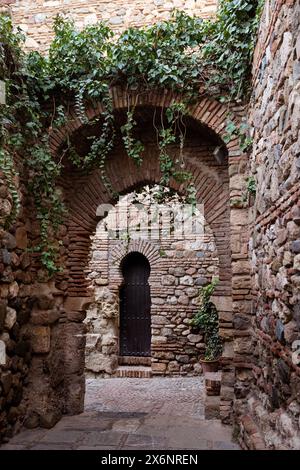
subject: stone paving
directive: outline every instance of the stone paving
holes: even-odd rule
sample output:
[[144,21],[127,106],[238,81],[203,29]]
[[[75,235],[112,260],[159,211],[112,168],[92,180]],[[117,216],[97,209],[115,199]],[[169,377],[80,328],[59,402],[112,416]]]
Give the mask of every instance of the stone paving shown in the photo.
[[133,450],[204,449],[240,449],[232,440],[232,428],[221,424],[219,420],[204,420],[203,396],[203,380],[199,377],[191,378],[166,378],[136,379],[119,378],[109,379],[88,379],[87,384],[85,410],[81,415],[64,417],[55,427],[49,430],[44,429],[24,430],[0,448],[0,450],[19,450],[23,449],[40,450],[114,450]]

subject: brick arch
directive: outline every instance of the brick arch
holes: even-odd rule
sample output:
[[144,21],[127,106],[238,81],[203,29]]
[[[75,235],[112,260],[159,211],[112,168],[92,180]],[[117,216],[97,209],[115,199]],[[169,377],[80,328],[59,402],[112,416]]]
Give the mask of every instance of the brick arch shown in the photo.
[[[226,106],[218,101],[207,97],[202,97],[197,103],[188,107],[188,115],[207,128],[214,132],[222,141],[226,133],[226,122],[228,114],[230,113],[232,121],[238,125],[243,115],[243,108],[232,105]],[[124,90],[115,86],[110,91],[114,110],[128,109],[128,106],[132,106],[162,108],[166,108],[175,102],[180,102],[182,96],[167,89],[157,90],[150,90],[137,95],[134,93],[129,94]],[[74,108],[71,108],[68,115],[67,125],[58,129],[53,129],[50,133],[50,148],[53,154],[57,155],[67,136],[73,134],[85,125],[79,118]],[[86,114],[89,122],[103,114],[104,108],[100,101],[90,106],[86,110]],[[241,154],[238,137],[234,136],[226,145],[230,155],[236,156]]]
[[128,247],[124,245],[120,251],[119,247],[114,249],[111,254],[112,258],[112,261],[116,263],[119,269],[125,257],[131,253],[137,252],[145,256],[148,260],[151,266],[151,268],[156,265],[160,258],[158,250],[153,247],[152,244],[144,240],[134,240],[129,243]]
[[[245,171],[245,157],[240,151],[237,138],[233,138],[227,145],[228,155],[228,162],[216,162],[212,148],[206,143],[195,155],[195,149],[187,150],[187,169],[193,173],[198,199],[205,206],[205,218],[213,232],[218,253],[220,280],[218,291],[219,299],[223,296],[226,301],[225,313],[221,319],[221,333],[227,341],[231,342],[233,335],[232,310],[238,311],[243,300],[248,294],[241,288],[239,259],[244,257],[245,237],[241,226],[246,225],[245,221],[246,211],[240,208],[231,208],[229,201],[241,195],[240,170]],[[67,321],[65,329],[67,336],[73,338],[69,345],[66,341],[65,362],[65,412],[74,413],[81,412],[83,407],[84,387],[83,367],[84,361],[84,349],[82,345],[82,336],[84,329],[82,324],[89,299],[89,283],[84,275],[90,247],[90,236],[94,233],[98,219],[96,215],[98,205],[102,203],[107,204],[116,202],[103,184],[98,169],[86,175],[75,169],[71,174],[66,173],[61,181],[69,213],[65,260],[67,288],[64,305]],[[157,154],[157,146],[149,143],[146,147],[143,165],[138,169],[126,155],[124,150],[114,149],[107,163],[107,173],[120,195],[146,184],[155,184],[159,182],[160,176]],[[228,110],[235,112],[233,120],[238,124],[243,114],[242,109],[225,106],[219,102],[204,98],[190,109],[190,116],[202,125],[208,127],[220,140],[224,135]],[[135,104],[142,107],[148,106],[164,108],[181,98],[168,91],[153,91],[139,96]],[[67,135],[78,132],[83,126],[75,114],[73,109],[70,113],[71,120],[66,128],[53,131],[50,137],[52,153],[59,155]],[[114,88],[111,92],[115,109],[128,108],[127,95],[120,90]],[[102,111],[101,104],[87,110],[87,114],[90,120],[100,115]],[[226,350],[226,362],[230,364],[232,347]],[[74,370],[74,355],[81,364],[81,369]],[[180,186],[172,181],[170,186],[180,192]],[[233,250],[235,258],[230,258]]]
[[[98,171],[95,171],[90,177],[78,175],[78,179],[68,184],[65,180],[66,186],[72,186],[72,190],[68,197],[68,204],[70,216],[68,227],[68,232],[71,239],[71,248],[68,253],[69,283],[68,294],[72,297],[89,297],[88,287],[89,283],[85,276],[85,270],[90,248],[90,235],[95,232],[97,207],[101,204],[109,204],[115,201],[106,193]],[[195,176],[194,182],[198,193],[198,202],[203,203],[205,211],[205,218],[213,233],[220,260],[220,272],[221,288],[228,293],[230,289],[230,260],[226,252],[230,251],[229,231],[230,233],[228,198],[228,180],[221,181],[220,177],[212,174],[205,171],[205,167],[197,169],[194,164],[186,166]],[[144,168],[145,172],[151,174],[150,178],[145,179],[142,171],[133,166],[121,179],[121,184],[116,186],[120,193],[129,192],[134,188],[140,186],[144,183],[153,184],[158,183],[160,178],[159,166],[150,166],[150,168]],[[156,155],[146,155],[145,160],[147,164],[156,162]],[[114,165],[107,174],[114,180]],[[171,184],[172,189],[178,190],[178,185]]]

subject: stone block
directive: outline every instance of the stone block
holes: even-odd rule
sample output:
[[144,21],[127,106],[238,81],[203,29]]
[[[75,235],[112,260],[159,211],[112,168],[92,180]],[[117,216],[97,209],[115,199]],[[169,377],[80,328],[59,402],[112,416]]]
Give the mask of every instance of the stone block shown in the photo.
[[199,335],[191,334],[187,336],[187,339],[192,343],[198,343],[202,341],[203,336],[201,335]]
[[40,417],[39,422],[40,420],[40,426],[43,428],[49,429],[55,426],[56,423],[60,420],[61,416],[61,414],[59,410],[54,410],[56,411],[51,411],[41,414]]
[[6,346],[4,341],[2,340],[0,340],[0,366],[5,365],[6,365]]
[[245,315],[243,315],[235,314],[233,317],[233,324],[235,329],[240,330],[247,330],[251,325],[251,319],[249,316]]
[[300,253],[300,239],[298,239],[291,242],[291,250],[292,252],[297,254]]
[[154,335],[152,338],[152,343],[155,344],[161,343],[165,343],[167,342],[167,338],[163,336],[158,336]]
[[211,298],[212,301],[215,305],[218,311],[228,312],[232,312],[233,305],[232,304],[232,297],[220,296],[213,295]]
[[248,224],[248,209],[231,209],[230,214],[230,224],[236,226],[244,226]]
[[155,325],[165,325],[167,320],[166,319],[164,316],[154,315],[151,318],[151,322],[152,326]]
[[6,315],[6,304],[5,302],[0,300],[0,333],[2,329],[3,329]]
[[7,307],[6,311],[6,315],[4,325],[4,327],[10,331],[16,322],[17,318],[16,310],[13,309],[9,307]]
[[68,297],[64,303],[64,308],[66,312],[71,311],[83,311],[87,309],[90,304],[92,300],[91,298],[87,297]]
[[176,358],[177,361],[182,364],[188,364],[190,359],[189,360],[189,355],[177,355]]
[[24,227],[21,227],[17,228],[15,236],[16,240],[16,244],[17,248],[22,249],[26,249],[28,245],[28,242],[27,231]]
[[32,326],[30,332],[32,349],[34,353],[48,353],[50,350],[50,327],[46,326]]
[[167,366],[167,364],[165,363],[156,362],[152,362],[151,367],[152,373],[155,374],[164,374],[166,370]]
[[38,310],[34,309],[31,313],[31,317],[30,319],[31,323],[32,323],[36,325],[49,325],[56,322],[59,318],[60,316],[60,312],[58,309],[46,310]]
[[175,361],[171,361],[170,363],[169,361],[168,367],[168,371],[171,373],[179,372],[180,368],[178,363]]
[[229,386],[222,385],[220,395],[221,393],[222,400],[229,401],[233,400],[234,398],[234,388]]
[[174,284],[175,283],[175,279],[177,279],[173,276],[171,275],[167,275],[162,277],[162,285],[165,285],[170,286]]
[[117,356],[107,356],[98,352],[99,351],[93,351],[86,357],[86,361],[85,366],[87,370],[95,373],[99,373],[104,372],[110,375],[116,370],[118,363]]
[[232,322],[233,317],[232,312],[228,311],[219,311],[218,309],[219,315],[219,320],[221,323],[224,322]]
[[195,284],[197,286],[202,287],[208,284],[208,282],[207,278],[203,277],[198,277],[197,279],[196,277]]
[[234,339],[234,352],[238,354],[250,354],[252,351],[252,338],[250,337],[240,337]]
[[13,235],[7,232],[6,232],[4,236],[3,237],[2,242],[3,246],[9,250],[14,250],[16,247],[17,246],[16,239]]
[[218,396],[206,396],[204,405],[205,419],[219,419],[220,417],[220,397]]
[[181,277],[180,280],[180,284],[183,285],[192,286],[194,283],[193,277],[188,275]]

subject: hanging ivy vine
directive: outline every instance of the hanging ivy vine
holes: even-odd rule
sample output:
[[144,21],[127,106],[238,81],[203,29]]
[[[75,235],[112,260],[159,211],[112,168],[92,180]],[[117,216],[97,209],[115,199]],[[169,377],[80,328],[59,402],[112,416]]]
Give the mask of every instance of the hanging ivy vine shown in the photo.
[[[110,89],[116,85],[123,87],[129,96],[128,103],[127,121],[121,128],[123,143],[127,154],[139,167],[143,162],[144,144],[135,138],[135,108],[130,105],[130,97],[155,88],[166,88],[180,93],[183,102],[165,109],[165,118],[160,126],[156,127],[161,175],[161,186],[168,185],[172,177],[185,187],[187,201],[194,202],[196,196],[190,172],[186,171],[183,157],[185,133],[184,118],[187,106],[203,95],[211,96],[224,102],[240,102],[248,99],[250,91],[251,63],[262,0],[221,0],[216,20],[203,20],[176,10],[170,20],[138,29],[130,27],[117,38],[103,21],[77,32],[72,21],[57,17],[54,23],[54,39],[50,46],[48,56],[43,56],[37,52],[24,53],[22,47],[24,38],[20,31],[14,31],[10,18],[2,14],[0,18],[0,79],[5,80],[7,92],[7,106],[0,106],[0,164],[8,183],[14,205],[13,216],[17,215],[19,203],[14,181],[14,157],[20,151],[28,173],[28,186],[33,196],[41,229],[40,244],[36,249],[41,252],[42,262],[51,275],[57,271],[55,233],[65,214],[57,184],[62,168],[62,163],[54,159],[49,147],[49,131],[65,124],[69,107],[74,106],[79,119],[85,125],[91,124],[86,114],[87,107],[96,102],[102,101],[103,113],[98,119],[102,127],[101,132],[91,137],[90,151],[84,156],[78,155],[68,136],[65,154],[76,167],[89,171],[93,168],[99,168],[104,184],[114,197],[115,191],[105,172],[106,160],[114,145],[116,131]],[[169,151],[170,145],[179,145],[179,158],[175,160]]]

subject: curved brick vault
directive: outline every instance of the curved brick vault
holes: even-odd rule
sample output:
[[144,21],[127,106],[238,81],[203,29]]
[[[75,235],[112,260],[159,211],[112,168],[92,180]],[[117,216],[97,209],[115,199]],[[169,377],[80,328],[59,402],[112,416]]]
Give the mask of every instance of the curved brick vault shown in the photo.
[[[246,156],[241,154],[237,138],[227,144],[228,155],[221,161],[217,161],[213,152],[224,136],[228,112],[234,113],[234,120],[237,124],[243,115],[243,109],[226,107],[219,102],[204,98],[189,110],[190,117],[196,122],[203,135],[207,134],[206,138],[187,140],[185,148],[186,169],[193,173],[197,194],[197,200],[204,204],[206,219],[214,234],[220,265],[220,283],[215,297],[220,316],[220,333],[226,341],[223,360],[225,373],[227,368],[232,374],[233,340],[234,334],[232,316],[233,310],[237,311],[249,293],[247,286],[248,278],[244,267],[239,268],[239,260],[247,258],[247,238],[242,227],[247,223],[247,210],[240,207],[230,208],[230,200],[241,196],[245,178],[243,174],[246,168]],[[96,216],[98,204],[115,202],[104,186],[97,170],[87,175],[77,170],[67,170],[63,176],[61,182],[68,211],[67,230],[64,259],[66,268],[64,274],[59,276],[56,285],[60,288],[63,280],[66,286],[64,306],[66,321],[64,328],[65,341],[64,362],[64,412],[75,413],[82,411],[84,392],[84,320],[87,307],[92,300],[92,295],[85,274],[92,236],[100,219]],[[143,185],[159,183],[160,177],[156,142],[149,141],[145,146],[144,164],[138,169],[128,158],[123,147],[117,145],[107,161],[107,173],[115,189],[123,194]],[[66,128],[53,131],[50,139],[52,152],[60,159],[67,135],[73,137],[80,134],[84,126],[77,117],[75,111],[71,109],[70,114],[71,119]],[[155,91],[131,98],[141,113],[149,107],[163,109],[181,97],[165,91]],[[128,96],[119,89],[113,89],[111,93],[115,110],[128,109]],[[87,110],[87,114],[90,120],[100,115],[103,110],[100,104]],[[223,403],[223,416],[227,418],[231,408],[231,401],[225,397]],[[170,186],[180,192],[181,188],[172,180]],[[237,277],[246,273],[242,284]],[[174,154],[179,150],[173,148]]]

